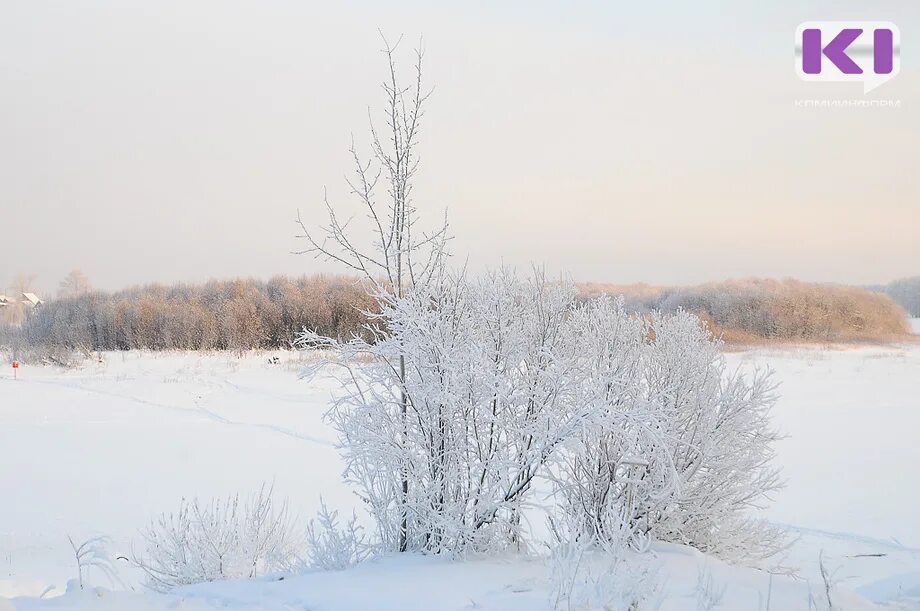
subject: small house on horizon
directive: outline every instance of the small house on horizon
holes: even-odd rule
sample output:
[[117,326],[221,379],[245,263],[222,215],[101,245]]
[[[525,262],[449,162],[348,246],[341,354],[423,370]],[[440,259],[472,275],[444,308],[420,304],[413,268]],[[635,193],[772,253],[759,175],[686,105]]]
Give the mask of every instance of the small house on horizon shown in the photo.
[[27,292],[23,292],[22,295],[23,299],[22,303],[32,307],[36,307],[44,304],[43,300],[33,293]]

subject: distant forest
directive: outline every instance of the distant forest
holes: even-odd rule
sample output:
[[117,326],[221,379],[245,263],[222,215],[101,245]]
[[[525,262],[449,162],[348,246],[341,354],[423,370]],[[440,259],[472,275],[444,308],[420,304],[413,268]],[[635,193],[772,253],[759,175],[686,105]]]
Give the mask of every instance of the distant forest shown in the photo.
[[212,281],[203,284],[149,285],[111,293],[92,289],[53,300],[28,312],[20,325],[0,327],[0,343],[13,347],[58,347],[88,351],[141,349],[160,350],[240,350],[288,347],[297,332],[307,327],[336,338],[362,332],[364,317],[360,312],[373,304],[355,278],[319,275],[299,278],[276,277],[268,281],[250,280]]
[[689,287],[653,287],[645,285],[620,286],[597,284],[581,285],[587,295],[603,293],[625,295],[628,309],[642,313],[671,312],[680,309],[694,312],[706,321],[714,333],[730,343],[756,343],[766,340],[816,342],[889,341],[910,333],[906,310],[891,297],[878,291],[842,285],[803,282],[795,280],[748,279],[722,282]]
[[872,290],[885,293],[902,306],[908,312],[911,317],[920,318],[920,276],[893,281],[889,285],[870,287]]
[[[236,350],[288,348],[297,333],[306,327],[340,339],[364,334],[365,314],[374,304],[356,278],[343,276],[276,277],[268,281],[252,280],[213,281],[203,284],[150,285],[114,292],[94,291],[85,280],[71,275],[62,285],[60,297],[28,311],[13,323],[0,321],[0,346],[20,353],[23,349],[50,348],[84,351],[145,349],[154,350]],[[583,299],[603,294],[623,295],[627,309],[645,315],[682,309],[696,313],[707,322],[715,334],[730,343],[757,343],[770,340],[813,342],[888,341],[910,333],[905,309],[920,317],[920,276],[871,290],[846,286],[808,283],[791,280],[742,280],[679,288],[585,283],[578,285]]]

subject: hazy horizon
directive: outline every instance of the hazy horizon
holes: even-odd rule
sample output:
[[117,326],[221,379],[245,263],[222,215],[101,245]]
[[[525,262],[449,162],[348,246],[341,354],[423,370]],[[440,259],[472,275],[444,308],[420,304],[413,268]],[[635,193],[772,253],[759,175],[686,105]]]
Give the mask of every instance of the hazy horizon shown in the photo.
[[[323,187],[335,203],[346,204],[349,141],[367,145],[367,107],[379,109],[385,68],[377,28],[393,39],[404,33],[400,66],[408,73],[413,44],[424,35],[427,81],[435,87],[425,119],[416,203],[433,223],[449,208],[455,257],[474,268],[540,263],[582,281],[679,285],[756,276],[854,284],[879,284],[920,273],[920,186],[915,175],[920,93],[920,5],[904,1],[779,3],[746,7],[745,15],[725,15],[716,3],[668,3],[668,11],[592,3],[433,6],[402,0],[381,7],[365,2],[326,4],[218,2],[0,2],[0,241],[6,251],[0,270],[0,291],[19,273],[35,274],[38,289],[51,293],[70,269],[81,269],[96,287],[111,289],[150,283],[345,271],[307,256],[295,256],[298,208],[309,225],[323,222]],[[819,19],[893,20],[903,39],[901,73],[865,99],[900,100],[901,108],[797,108],[799,99],[864,99],[859,86],[798,82],[793,69],[793,35],[799,22]]]

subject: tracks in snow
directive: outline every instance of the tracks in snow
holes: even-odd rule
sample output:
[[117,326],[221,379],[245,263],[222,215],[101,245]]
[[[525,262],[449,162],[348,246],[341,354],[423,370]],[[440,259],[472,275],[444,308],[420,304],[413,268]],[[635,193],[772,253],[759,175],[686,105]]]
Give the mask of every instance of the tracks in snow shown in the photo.
[[[75,382],[70,382],[50,380],[33,380],[27,382],[31,383],[57,387],[72,391],[88,393],[132,402],[143,406],[183,413],[199,413],[214,422],[229,426],[246,427],[263,430],[293,438],[310,443],[330,447],[335,447],[335,443],[326,439],[301,433],[291,429],[270,423],[250,422],[230,419],[209,408],[204,405],[204,398],[213,392],[227,387],[252,394],[259,394],[258,390],[241,387],[225,379],[222,384],[207,383],[213,389],[209,392],[195,397],[193,406],[185,407],[153,401],[132,395],[103,390]],[[284,397],[285,401],[296,403],[292,397]]]

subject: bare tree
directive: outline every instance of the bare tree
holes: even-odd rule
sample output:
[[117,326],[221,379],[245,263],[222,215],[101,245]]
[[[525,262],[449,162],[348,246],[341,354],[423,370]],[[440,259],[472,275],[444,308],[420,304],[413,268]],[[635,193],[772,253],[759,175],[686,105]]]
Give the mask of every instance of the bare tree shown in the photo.
[[[311,253],[319,258],[338,262],[368,280],[377,291],[391,290],[400,298],[410,286],[426,282],[438,271],[446,253],[445,247],[448,236],[446,214],[443,223],[432,232],[423,232],[417,225],[419,218],[413,199],[413,182],[419,163],[417,148],[421,121],[430,91],[423,90],[422,75],[423,51],[416,48],[413,83],[403,87],[398,78],[394,55],[399,42],[392,46],[384,39],[384,52],[388,62],[388,75],[382,86],[386,96],[385,131],[379,131],[371,117],[370,126],[372,156],[370,160],[362,159],[353,142],[350,150],[354,163],[354,175],[345,178],[351,194],[357,198],[370,223],[370,229],[373,236],[370,249],[357,245],[351,226],[354,216],[344,221],[325,194],[324,201],[329,223],[312,233],[298,214],[298,222],[308,246],[297,254]],[[378,199],[376,191],[382,175],[388,184],[383,204]]]
[[[354,163],[354,174],[346,179],[351,194],[355,196],[369,224],[372,237],[370,247],[358,246],[357,232],[352,226],[353,217],[344,220],[325,194],[324,201],[329,223],[312,233],[298,214],[298,222],[308,246],[298,254],[310,253],[319,258],[340,263],[366,280],[373,295],[392,294],[401,299],[410,288],[427,284],[443,268],[449,231],[446,212],[442,223],[432,231],[426,233],[418,226],[419,216],[413,198],[414,179],[419,165],[418,141],[425,104],[432,91],[423,87],[422,72],[423,52],[420,44],[415,51],[414,73],[410,86],[402,85],[397,73],[395,53],[400,41],[392,45],[382,36],[389,72],[382,85],[385,95],[384,128],[379,130],[370,116],[371,159],[362,159],[353,142],[350,150]],[[410,480],[405,474],[402,479],[402,493],[404,512],[399,535],[399,551],[407,551],[408,516],[404,513]],[[406,366],[405,355],[399,355],[400,388],[405,388]],[[400,400],[402,419],[407,418],[407,397],[403,391]],[[377,190],[381,177],[386,181],[386,195],[378,200]]]
[[34,274],[24,273],[20,273],[15,276],[10,287],[14,293],[19,294],[26,292],[34,292],[34,285],[36,277]]
[[78,269],[74,269],[62,280],[59,286],[58,293],[58,298],[65,298],[76,297],[87,293],[92,290],[92,285],[84,273]]

